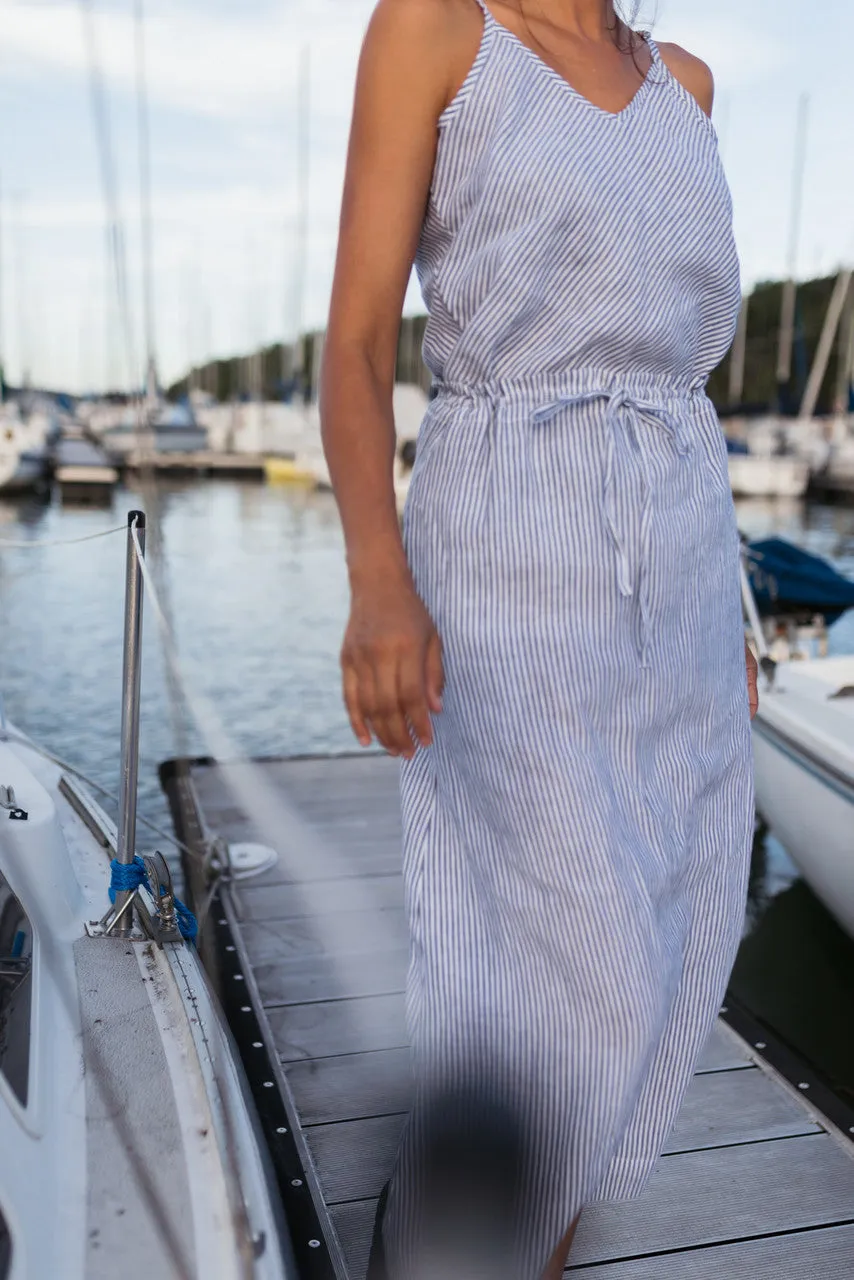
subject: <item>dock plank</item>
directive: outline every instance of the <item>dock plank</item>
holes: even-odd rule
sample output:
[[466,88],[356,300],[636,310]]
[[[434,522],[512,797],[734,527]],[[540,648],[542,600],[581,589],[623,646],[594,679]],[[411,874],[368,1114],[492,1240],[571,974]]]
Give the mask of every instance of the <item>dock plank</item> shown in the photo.
[[[270,1007],[267,1014],[279,1055],[284,1062],[378,1050],[403,1048],[407,1043],[404,1010],[404,996],[402,992],[389,995],[366,997],[352,1001],[344,999],[311,1004]],[[719,1020],[715,1025],[697,1066],[698,1073],[748,1068],[752,1064],[742,1044]]]
[[274,964],[300,957],[337,954],[348,955],[394,951],[407,947],[407,928],[403,913],[398,907],[385,910],[366,910],[330,913],[312,918],[305,917],[283,921],[247,923],[243,926],[243,935],[254,966]]
[[[583,1214],[573,1251],[571,1277],[584,1266],[598,1276],[606,1274],[601,1263],[622,1263],[619,1280],[658,1280],[658,1276],[687,1277],[692,1273],[673,1269],[668,1273],[654,1269],[662,1264],[659,1256],[649,1259],[652,1270],[638,1273],[632,1270],[643,1255],[669,1255],[683,1260],[696,1248],[730,1244],[735,1252],[737,1242],[778,1234],[791,1236],[793,1232],[849,1221],[854,1200],[854,1163],[831,1136],[823,1134],[663,1156],[645,1195],[636,1201],[590,1206]],[[330,1213],[349,1266],[351,1280],[364,1280],[376,1198],[334,1206]],[[796,1263],[791,1269],[765,1273],[774,1280],[805,1280]],[[731,1273],[740,1280],[755,1279],[751,1269]]]
[[[288,1078],[305,1124],[325,1124],[406,1110],[410,1104],[410,1070],[408,1049],[400,1047],[293,1062],[288,1068]],[[748,1067],[736,1079],[733,1071],[699,1072],[688,1093],[684,1111],[675,1128],[679,1134],[681,1124],[687,1123],[694,1145],[709,1145],[703,1136],[706,1131],[719,1143],[723,1132],[741,1133],[743,1129],[763,1128],[766,1136],[780,1136],[784,1133],[812,1131],[802,1128],[806,1115],[785,1092],[755,1067]],[[697,1111],[701,1099],[704,1112],[702,1119]]]
[[611,1264],[569,1267],[564,1274],[571,1278],[595,1280],[749,1280],[850,1280],[854,1267],[854,1225],[814,1228],[801,1232],[721,1244]]
[[378,1050],[404,1048],[407,1043],[403,993],[268,1008],[267,1017],[280,1058],[285,1062]]
[[394,950],[386,953],[362,954],[348,953],[301,958],[258,966],[254,971],[263,1005],[279,1005],[312,1001],[328,1001],[369,996],[394,994],[402,989],[408,958],[408,950]]
[[402,909],[404,902],[402,877],[398,874],[344,878],[300,884],[278,884],[258,887],[253,881],[235,886],[235,899],[241,920],[258,923],[306,917],[310,918],[354,910],[354,903],[359,904],[367,897],[376,911],[391,908]]
[[375,752],[365,756],[287,761],[253,762],[194,766],[190,774],[198,805],[208,827],[231,842],[256,841],[272,846],[279,854],[279,865],[253,881],[253,885],[296,884],[400,873],[402,856],[397,762]]
[[[306,1133],[327,1203],[367,1198],[378,1195],[390,1172],[406,1115],[394,1112],[394,1107],[404,1113],[408,1091],[399,1076],[392,1078],[393,1068],[378,1061],[391,1055],[372,1054],[360,1056],[370,1060],[378,1086],[372,1086],[370,1068],[364,1065],[357,1077],[350,1059],[332,1059],[323,1064],[298,1064],[288,1069],[289,1082],[300,1109]],[[693,1078],[676,1125],[664,1147],[665,1155],[819,1133],[806,1111],[795,1103],[786,1091],[756,1068],[745,1071],[706,1074]],[[348,1119],[347,1113],[362,1110],[361,1118]]]

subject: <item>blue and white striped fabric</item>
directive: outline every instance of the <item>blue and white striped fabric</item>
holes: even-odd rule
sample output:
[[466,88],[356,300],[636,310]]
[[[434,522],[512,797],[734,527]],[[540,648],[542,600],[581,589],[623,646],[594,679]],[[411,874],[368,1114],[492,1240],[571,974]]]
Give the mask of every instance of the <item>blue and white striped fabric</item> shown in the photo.
[[[648,41],[653,66],[631,104],[615,115],[590,103],[477,2],[486,12],[482,45],[465,85],[442,116],[435,172],[416,265],[430,314],[424,349],[438,391],[424,419],[405,515],[405,541],[415,580],[443,639],[447,685],[433,745],[402,765],[405,880],[412,941],[407,1010],[419,1084],[445,1081],[483,1052],[518,1107],[535,1155],[519,1275],[536,1280],[580,1208],[595,1201],[633,1198],[644,1189],[667,1138],[725,989],[742,927],[753,815],[751,748],[737,563],[738,541],[723,435],[704,385],[732,339],[740,295],[729,195],[711,123]],[[413,1230],[420,1127],[415,1107],[390,1190],[384,1235],[390,1259],[402,1272]]]

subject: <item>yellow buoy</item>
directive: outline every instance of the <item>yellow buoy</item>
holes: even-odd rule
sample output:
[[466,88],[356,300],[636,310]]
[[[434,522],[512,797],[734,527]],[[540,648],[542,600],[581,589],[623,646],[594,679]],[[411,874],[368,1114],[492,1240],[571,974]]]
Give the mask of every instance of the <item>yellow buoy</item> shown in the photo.
[[264,459],[264,469],[267,482],[275,484],[291,484],[312,485],[316,482],[313,473],[295,459],[269,457]]

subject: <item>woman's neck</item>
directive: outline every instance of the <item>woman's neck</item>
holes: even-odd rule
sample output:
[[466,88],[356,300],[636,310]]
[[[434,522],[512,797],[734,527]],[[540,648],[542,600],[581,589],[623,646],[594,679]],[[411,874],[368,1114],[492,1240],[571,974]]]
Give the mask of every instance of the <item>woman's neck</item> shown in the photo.
[[613,33],[619,22],[612,0],[500,0],[506,7],[515,9],[527,22],[532,20],[561,32],[588,40],[603,38],[613,38]]

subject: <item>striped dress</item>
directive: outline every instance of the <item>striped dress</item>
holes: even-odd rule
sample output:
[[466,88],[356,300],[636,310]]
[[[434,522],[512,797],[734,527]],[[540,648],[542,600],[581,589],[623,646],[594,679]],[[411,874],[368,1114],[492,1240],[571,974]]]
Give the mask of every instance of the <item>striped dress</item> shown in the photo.
[[[443,640],[446,687],[433,745],[402,764],[405,888],[411,940],[407,1009],[419,1095],[481,1054],[515,1104],[535,1156],[518,1276],[536,1280],[581,1207],[597,1201],[633,1199],[646,1188],[726,989],[742,926],[753,819],[752,760],[738,572],[738,540],[723,434],[704,386],[732,340],[741,293],[729,195],[712,124],[648,39],[652,67],[633,100],[619,113],[606,112],[580,94],[476,1],[485,12],[482,45],[462,89],[440,118],[437,158],[416,262],[430,318],[423,347],[435,389],[421,429],[404,519],[405,544],[415,582]],[[409,1119],[389,1193],[383,1236],[392,1271],[403,1274],[415,1217],[420,1101]]]

